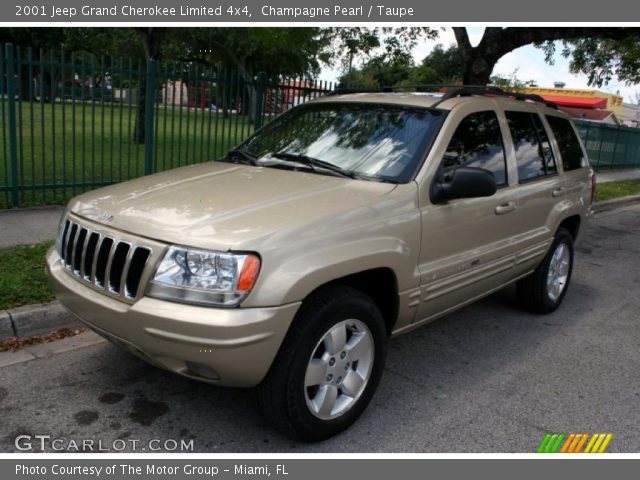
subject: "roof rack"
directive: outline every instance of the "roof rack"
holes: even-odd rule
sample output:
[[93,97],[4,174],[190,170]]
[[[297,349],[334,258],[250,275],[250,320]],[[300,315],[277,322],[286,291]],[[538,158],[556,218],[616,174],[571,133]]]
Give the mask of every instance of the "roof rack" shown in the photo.
[[349,88],[337,88],[330,91],[323,96],[342,95],[364,93],[373,93],[390,92],[393,90],[377,89],[371,89]]
[[450,89],[447,91],[434,91],[431,93],[441,93],[443,96],[432,107],[436,107],[443,102],[451,98],[471,96],[482,96],[507,98],[522,101],[526,101],[540,103],[554,109],[558,109],[556,104],[543,98],[539,95],[507,91],[499,87],[491,86],[468,86],[437,84],[432,85],[423,85],[390,87],[390,86],[377,89],[339,88],[328,93],[327,95],[340,95],[362,93],[380,93],[401,92],[413,89],[417,91],[431,91],[427,89]]
[[510,92],[498,87],[488,86],[477,87],[473,86],[465,86],[460,88],[446,92],[442,98],[432,106],[432,108],[451,98],[478,95],[483,96],[509,98],[521,101],[528,101],[537,103],[541,103],[551,108],[558,109],[557,105],[554,103],[546,100],[539,95],[535,94],[528,94],[517,92]]
[[386,86],[376,89],[366,89],[346,87],[337,88],[334,90],[327,93],[325,96],[363,93],[381,93],[404,92],[413,91],[431,93],[437,93],[441,94],[445,93],[443,89],[450,89],[452,88],[459,89],[461,85],[455,84],[417,84],[415,85]]

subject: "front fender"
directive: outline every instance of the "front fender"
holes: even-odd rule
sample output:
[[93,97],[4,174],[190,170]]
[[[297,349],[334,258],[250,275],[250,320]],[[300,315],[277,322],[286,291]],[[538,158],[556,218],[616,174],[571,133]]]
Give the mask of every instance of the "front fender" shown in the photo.
[[283,231],[268,239],[264,239],[255,250],[261,255],[262,262],[260,274],[252,292],[241,306],[247,307],[280,305],[302,300],[310,293],[322,285],[348,275],[376,268],[390,268],[397,278],[399,292],[418,286],[417,260],[419,256],[421,233],[419,212],[416,205],[415,188],[408,189],[405,193],[388,197],[376,204],[349,211],[294,230]]

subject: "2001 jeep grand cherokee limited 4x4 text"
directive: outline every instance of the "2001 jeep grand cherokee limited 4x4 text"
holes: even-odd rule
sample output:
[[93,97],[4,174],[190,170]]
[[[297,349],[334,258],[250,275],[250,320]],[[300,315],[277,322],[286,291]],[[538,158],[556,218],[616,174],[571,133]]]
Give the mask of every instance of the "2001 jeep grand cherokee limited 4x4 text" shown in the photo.
[[381,379],[389,336],[404,333],[515,282],[522,305],[535,312],[550,313],[562,302],[571,278],[574,242],[589,216],[594,184],[584,149],[568,117],[536,97],[465,88],[441,96],[409,93],[358,93],[329,95],[289,110],[263,127],[221,161],[198,164],[104,188],[73,198],[61,220],[57,244],[48,252],[47,265],[58,299],[92,329],[156,366],[212,384],[258,388],[260,403],[272,425],[289,435],[309,440],[324,439],[348,427],[364,411]]

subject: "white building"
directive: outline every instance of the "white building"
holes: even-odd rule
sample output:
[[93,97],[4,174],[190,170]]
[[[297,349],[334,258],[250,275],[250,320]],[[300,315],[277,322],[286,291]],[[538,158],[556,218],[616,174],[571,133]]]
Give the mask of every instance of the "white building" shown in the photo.
[[640,127],[640,106],[636,104],[627,103],[623,103],[620,119],[623,125],[627,126],[636,127]]

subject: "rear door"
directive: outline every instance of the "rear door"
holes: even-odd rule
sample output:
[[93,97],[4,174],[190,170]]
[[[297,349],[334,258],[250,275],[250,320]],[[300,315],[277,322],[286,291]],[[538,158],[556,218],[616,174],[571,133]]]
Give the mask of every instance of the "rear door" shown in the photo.
[[517,168],[517,194],[518,220],[521,230],[518,240],[519,245],[514,266],[515,273],[520,275],[533,270],[547,250],[553,236],[553,211],[558,203],[557,197],[563,189],[563,181],[543,119],[535,109],[519,109],[515,107],[504,111],[510,135]]
[[555,149],[560,160],[559,165],[563,171],[563,181],[559,191],[555,192],[556,198],[567,199],[573,203],[590,202],[590,178],[587,157],[573,124],[566,118],[554,115],[546,115],[545,119],[552,134],[555,139]]

